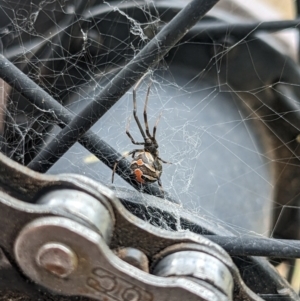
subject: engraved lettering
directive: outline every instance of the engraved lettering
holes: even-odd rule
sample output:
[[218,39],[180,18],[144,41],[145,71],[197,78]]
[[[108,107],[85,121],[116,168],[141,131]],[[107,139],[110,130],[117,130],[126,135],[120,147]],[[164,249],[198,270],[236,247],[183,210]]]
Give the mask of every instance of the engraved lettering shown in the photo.
[[142,300],[140,295],[139,292],[134,289],[130,288],[131,289],[126,289],[122,295],[124,301],[137,301]]
[[116,276],[102,268],[95,268],[87,279],[86,285],[96,291],[98,295],[105,297],[107,301],[153,301],[153,295],[138,286],[132,284],[124,279]]

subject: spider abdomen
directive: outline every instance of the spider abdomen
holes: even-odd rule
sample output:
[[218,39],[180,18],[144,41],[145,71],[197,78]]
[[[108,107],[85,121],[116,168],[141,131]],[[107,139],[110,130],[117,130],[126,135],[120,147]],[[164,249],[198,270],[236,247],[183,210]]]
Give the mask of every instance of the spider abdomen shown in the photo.
[[162,167],[158,159],[153,156],[150,152],[143,151],[141,152],[140,152],[135,155],[131,164],[131,169],[136,180],[141,183],[154,182],[161,178],[160,177],[162,172]]

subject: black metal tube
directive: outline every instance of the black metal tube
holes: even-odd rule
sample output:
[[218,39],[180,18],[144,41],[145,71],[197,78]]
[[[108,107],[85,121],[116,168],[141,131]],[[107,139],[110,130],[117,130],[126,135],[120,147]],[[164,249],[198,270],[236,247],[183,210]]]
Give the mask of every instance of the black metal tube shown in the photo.
[[220,246],[232,256],[253,256],[284,258],[300,258],[300,240],[293,240],[281,239],[249,237],[245,236],[233,237],[222,236],[212,235],[204,235],[204,236]]
[[31,169],[42,172],[46,172],[74,143],[88,130],[96,123],[99,118],[107,112],[132,85],[146,73],[149,68],[154,67],[175,44],[186,34],[188,30],[212,8],[219,0],[193,0],[183,9],[140,51],[138,55],[129,62],[112,80],[100,93],[96,99],[88,105],[55,137],[28,165]]
[[[298,18],[294,20],[271,21],[265,22],[239,23],[222,23],[218,21],[209,21],[201,22],[195,25],[187,34],[187,38],[195,37],[200,38],[210,36],[213,38],[220,38],[225,36],[234,36],[238,39],[246,36],[250,36],[258,32],[264,32],[272,33],[281,30],[293,28],[297,30],[300,25],[300,19]],[[25,49],[29,48],[32,53],[33,49],[42,47],[49,40],[43,40],[40,38],[36,38],[36,40],[31,40],[26,47],[26,42],[22,43],[22,48],[18,46],[14,46],[10,48],[5,49],[5,56],[10,60],[12,60],[18,56],[23,54]],[[57,35],[62,31],[68,30],[66,25],[61,25],[63,26],[59,26],[59,33],[54,34],[52,33],[53,37]],[[1,36],[1,29],[0,34]]]
[[[2,55],[0,55],[0,77],[4,80],[11,86],[23,95],[30,102],[40,110],[46,114],[56,122],[62,128],[74,118],[74,115],[60,104],[26,75],[22,72]],[[95,133],[89,130],[79,139],[79,142],[105,164],[112,169],[116,160],[122,156]],[[130,177],[131,172],[130,167],[130,163],[126,160],[121,160],[116,171],[121,177],[139,191],[141,188],[140,184]],[[143,186],[145,192],[161,197],[165,197],[172,202],[178,203],[179,202],[169,197],[164,196],[158,186],[159,185]]]
[[221,37],[230,35],[235,37],[240,38],[244,37],[248,35],[252,35],[258,32],[264,31],[269,32],[274,32],[285,29],[292,28],[298,29],[300,25],[300,18],[294,20],[272,21],[267,22],[237,23],[229,24],[231,23],[224,23],[208,21],[206,22],[200,22],[192,28],[188,34],[188,37],[193,36],[200,37],[204,36],[208,36],[220,38]]

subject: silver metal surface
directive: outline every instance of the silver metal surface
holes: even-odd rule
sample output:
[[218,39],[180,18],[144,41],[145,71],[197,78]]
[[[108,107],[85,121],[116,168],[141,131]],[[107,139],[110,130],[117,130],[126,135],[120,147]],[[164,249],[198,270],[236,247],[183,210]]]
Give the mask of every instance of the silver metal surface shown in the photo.
[[[52,206],[48,204],[31,204],[22,200],[34,202],[36,195],[43,195],[41,191],[47,189],[47,191],[58,188],[71,187],[94,197],[102,204],[109,213],[113,226],[115,222],[114,210],[111,204],[119,201],[114,195],[112,191],[105,186],[95,182],[83,176],[66,174],[62,174],[57,176],[46,175],[35,172],[13,161],[0,153],[0,188],[5,186],[7,193],[0,190],[0,209],[1,215],[0,224],[0,228],[5,229],[0,236],[0,245],[7,253],[12,254],[14,241],[19,232],[26,224],[36,218],[44,216],[63,216],[77,221],[87,226],[99,231],[94,225],[81,215],[75,215],[64,207],[62,207],[62,203],[58,206]],[[107,241],[112,234],[106,231]],[[12,196],[18,194],[18,199]]]
[[[176,251],[194,250],[206,253],[221,261],[230,271],[234,280],[234,299],[246,301],[263,301],[246,286],[230,257],[220,246],[201,236],[188,231],[172,232],[155,227],[128,212],[110,189],[86,177],[72,174],[53,176],[45,175],[34,172],[14,162],[0,153],[0,186],[7,187],[7,191],[18,195],[20,199],[15,198],[8,194],[0,191],[0,228],[5,230],[0,233],[0,244],[7,254],[14,254],[15,259],[28,277],[51,290],[66,295],[82,295],[98,299],[119,300],[228,300],[224,294],[206,283],[201,285],[201,280],[195,278],[191,280],[186,277],[160,277],[148,274],[132,266],[118,258],[111,250],[126,247],[130,247],[143,250],[151,263]],[[47,204],[31,204],[20,201],[25,199],[34,200],[36,195],[42,195],[45,189],[49,190],[58,188],[71,187],[95,197],[108,210],[113,222],[114,226],[109,247],[98,232],[93,230],[92,224],[68,211],[60,205],[56,208]],[[78,259],[78,268],[64,279],[58,278],[36,264],[36,254],[43,245],[52,242],[64,244],[74,251]],[[128,294],[133,294],[129,288],[137,287],[135,292],[139,297],[129,299]],[[278,288],[290,286],[283,280],[278,284]],[[290,290],[289,295],[297,299],[297,294]],[[178,207],[169,203],[168,207],[173,206],[178,215]],[[111,288],[109,292],[105,289],[107,282]],[[117,292],[126,294],[116,296]],[[164,254],[160,254],[161,250],[165,250]],[[266,262],[267,268],[270,264]],[[177,245],[182,247],[173,247]]]
[[221,262],[212,256],[207,254],[195,251],[181,251],[169,255],[160,260],[156,266],[154,270],[154,274],[160,276],[166,277],[175,276],[188,276],[196,278],[207,282],[211,284],[217,288],[228,296],[229,300],[232,300],[233,284],[233,279],[231,274],[228,268]]
[[50,208],[64,210],[68,213],[78,217],[95,226],[96,228],[108,243],[108,241],[111,235],[113,226],[111,217],[109,211],[94,197],[84,192],[72,189],[61,189],[57,190],[51,191],[43,195],[38,201],[39,205],[40,204],[48,205]]
[[161,259],[167,257],[172,254],[179,252],[186,251],[194,251],[210,255],[212,256],[224,264],[230,271],[233,278],[235,290],[234,288],[234,300],[255,300],[257,301],[262,299],[254,293],[246,286],[241,277],[237,268],[233,263],[231,259],[229,261],[224,254],[220,254],[220,250],[203,241],[200,243],[196,243],[188,242],[176,244],[169,246],[158,253],[152,258],[154,268],[158,264]]
[[[176,301],[188,300],[193,301],[205,300],[206,301],[228,301],[227,297],[216,289],[209,286],[203,286],[189,279],[185,279],[181,277],[163,278],[148,274],[134,267],[120,259],[109,249],[104,240],[99,234],[80,224],[65,218],[57,217],[47,217],[37,219],[29,224],[22,230],[17,239],[15,245],[15,256],[18,263],[25,274],[37,283],[53,291],[61,294],[92,297],[98,300],[150,301],[154,300],[165,301],[169,300]],[[78,260],[78,267],[63,280],[35,264],[35,255],[40,248],[49,241],[54,241],[58,243],[69,247],[76,253]]]
[[145,272],[149,273],[149,261],[145,253],[138,249],[134,248],[126,247],[128,248],[122,248],[118,250],[117,250],[116,254],[119,258],[137,268]]
[[37,253],[36,257],[36,261],[38,265],[57,277],[64,278],[68,276],[76,269],[78,261],[75,253],[71,249],[64,245],[59,243],[47,243],[40,248]]

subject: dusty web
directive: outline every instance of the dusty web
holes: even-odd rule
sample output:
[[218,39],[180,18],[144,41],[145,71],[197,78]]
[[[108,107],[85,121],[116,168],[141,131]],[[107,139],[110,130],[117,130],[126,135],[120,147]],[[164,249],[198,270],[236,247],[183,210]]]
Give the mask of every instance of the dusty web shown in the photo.
[[[297,223],[299,205],[297,177],[299,173],[299,116],[299,83],[294,54],[292,40],[297,35],[293,28],[283,32],[290,34],[288,41],[283,36],[249,32],[242,34],[228,31],[219,35],[199,27],[184,38],[155,68],[151,69],[137,91],[137,111],[143,127],[143,110],[148,84],[152,82],[147,113],[151,132],[160,111],[162,115],[157,131],[160,157],[173,164],[163,164],[162,184],[165,191],[180,201],[184,209],[204,218],[211,220],[239,235],[255,233],[263,236],[276,235],[296,239],[297,233],[287,234],[286,223],[290,219]],[[106,1],[90,4],[73,1],[21,1],[7,0],[1,2],[1,33],[4,55],[41,87],[76,115],[93,99],[118,71],[125,66],[174,15],[186,2],[150,1]],[[60,127],[46,117],[43,111],[32,105],[20,93],[2,83],[2,151],[11,158],[25,165],[60,131]],[[123,153],[136,148],[125,134],[126,124],[133,111],[132,90],[130,90],[99,120],[92,130],[117,151]],[[51,169],[48,173],[78,173],[90,177],[107,185],[111,185],[111,170],[77,142]],[[238,22],[242,20],[254,21],[256,17],[248,8],[240,6],[234,1],[226,1],[212,10],[203,22],[207,27],[222,21]],[[132,117],[130,131],[135,140],[141,142],[142,137]],[[117,175],[113,185],[133,189]]]

